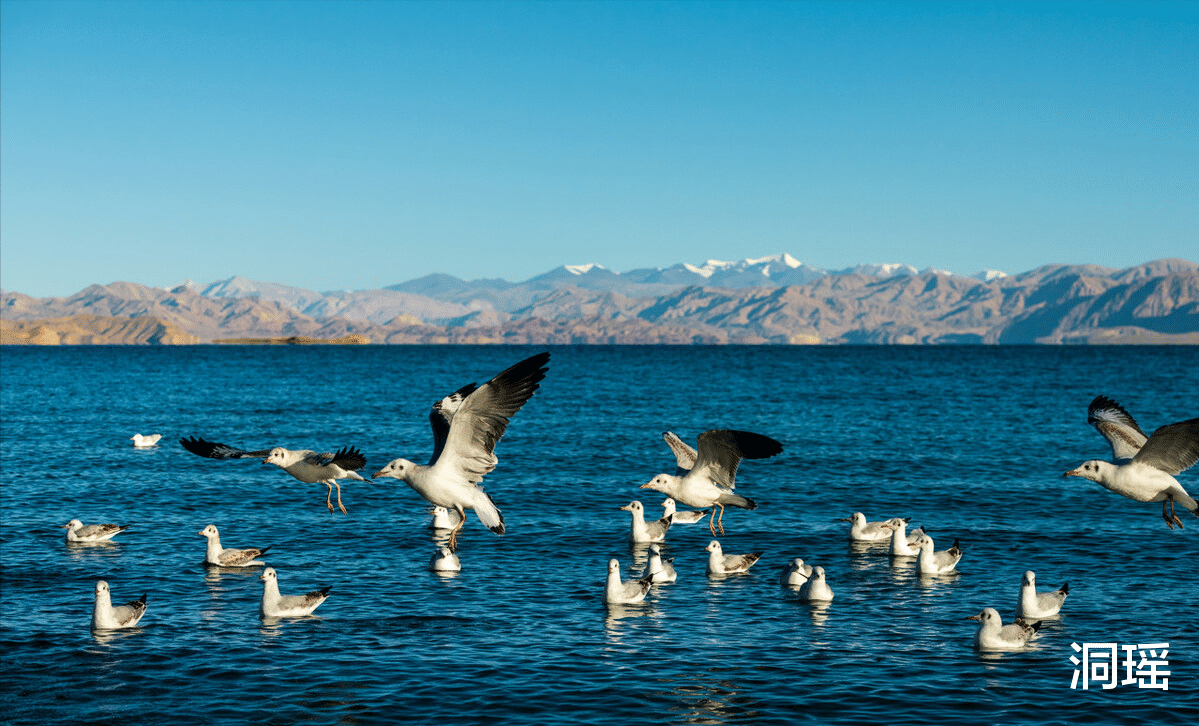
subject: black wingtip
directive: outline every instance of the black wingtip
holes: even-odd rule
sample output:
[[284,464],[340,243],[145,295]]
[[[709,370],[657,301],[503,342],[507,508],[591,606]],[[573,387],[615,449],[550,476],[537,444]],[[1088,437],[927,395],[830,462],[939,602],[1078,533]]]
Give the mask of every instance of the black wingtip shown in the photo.
[[1064,583],[1060,590],[1063,594],[1068,594],[1069,592],[1069,586],[1068,582]]
[[320,589],[320,593],[324,596],[328,596],[332,588],[332,586],[327,586]]
[[746,504],[745,509],[750,510],[756,510],[758,506],[754,500],[745,497]]

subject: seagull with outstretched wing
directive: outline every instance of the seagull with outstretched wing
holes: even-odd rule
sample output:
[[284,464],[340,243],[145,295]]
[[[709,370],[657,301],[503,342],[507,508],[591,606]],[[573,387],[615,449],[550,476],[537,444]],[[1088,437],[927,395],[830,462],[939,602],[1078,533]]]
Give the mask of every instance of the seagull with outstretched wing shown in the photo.
[[456,537],[465,522],[465,509],[473,509],[482,523],[497,534],[504,534],[505,528],[502,514],[489,495],[478,484],[499,463],[494,451],[510,420],[536,392],[547,371],[549,352],[543,352],[515,364],[482,385],[469,384],[433,404],[429,418],[434,437],[434,452],[427,465],[418,465],[404,458],[395,459],[374,474],[373,478],[390,477],[403,481],[433,505],[443,507],[458,514],[457,523],[451,531],[448,547],[456,550]]
[[1175,501],[1199,517],[1199,503],[1188,494],[1174,477],[1199,462],[1199,417],[1160,427],[1147,437],[1129,414],[1116,402],[1104,396],[1097,396],[1089,406],[1088,420],[1108,441],[1112,448],[1113,462],[1089,460],[1062,476],[1076,476],[1093,481],[1113,492],[1140,502],[1162,501],[1162,517],[1170,528],[1184,526],[1175,512]]
[[255,451],[242,450],[224,444],[207,441],[201,438],[188,437],[180,440],[180,444],[187,450],[199,456],[220,460],[254,458],[261,458],[263,464],[274,464],[282,468],[295,478],[306,483],[324,483],[328,486],[327,506],[331,514],[334,510],[331,497],[335,486],[337,490],[337,506],[343,514],[348,513],[341,501],[340,485],[337,479],[349,479],[361,481],[369,481],[355,472],[366,466],[365,456],[355,447],[344,447],[333,453],[320,453],[309,450],[292,450],[281,447]]

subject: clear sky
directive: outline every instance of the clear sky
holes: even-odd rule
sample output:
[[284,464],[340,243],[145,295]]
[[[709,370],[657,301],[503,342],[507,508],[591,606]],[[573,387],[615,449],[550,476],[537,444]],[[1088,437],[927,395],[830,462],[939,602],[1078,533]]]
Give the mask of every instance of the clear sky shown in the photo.
[[898,262],[971,274],[987,268],[1016,273],[1049,263],[1096,263],[1119,268],[1162,257],[1199,258],[1199,3],[777,2],[114,2],[4,0],[0,5],[0,286],[40,297],[71,294],[90,284],[123,280],[168,287],[190,278],[202,284],[235,275],[319,290],[378,288],[435,272],[520,281],[563,264],[599,263],[615,271],[788,253],[827,270],[870,262]]

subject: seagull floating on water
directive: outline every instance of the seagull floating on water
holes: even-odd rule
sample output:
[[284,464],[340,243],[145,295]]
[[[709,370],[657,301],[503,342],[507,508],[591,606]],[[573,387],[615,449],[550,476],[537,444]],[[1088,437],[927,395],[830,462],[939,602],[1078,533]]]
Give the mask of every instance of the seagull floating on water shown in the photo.
[[617,559],[613,558],[609,560],[605,596],[605,602],[609,604],[631,604],[643,601],[652,586],[652,574],[647,574],[638,580],[622,581],[620,574],[620,564]]
[[818,602],[826,602],[834,600],[834,593],[827,583],[825,569],[820,566],[814,566],[810,578],[801,585],[798,593],[799,599]]
[[139,433],[131,437],[131,439],[135,448],[147,448],[155,446],[162,437],[161,434],[144,435],[144,436]]
[[855,512],[848,518],[842,518],[837,521],[851,522],[851,527],[848,538],[855,541],[878,541],[891,540],[894,519],[872,522],[867,522],[865,515],[861,512]]
[[1082,477],[1098,483],[1110,491],[1140,502],[1162,501],[1162,517],[1170,528],[1183,526],[1174,509],[1175,501],[1199,517],[1199,504],[1183,488],[1174,477],[1199,461],[1199,417],[1163,426],[1147,437],[1127,411],[1109,397],[1097,396],[1088,407],[1088,420],[1108,441],[1112,448],[1113,462],[1090,460],[1062,475]]
[[106,541],[130,527],[113,524],[84,525],[79,519],[73,519],[60,528],[66,529],[66,541],[72,543],[90,543]]
[[460,516],[457,525],[450,531],[449,547],[455,550],[457,533],[465,523],[465,509],[474,509],[481,522],[497,534],[504,534],[505,528],[502,513],[478,483],[499,463],[493,450],[506,430],[509,421],[538,389],[546,374],[549,352],[543,352],[513,365],[482,385],[469,384],[433,404],[429,417],[434,437],[434,451],[428,465],[419,465],[402,458],[391,461],[372,477],[391,477],[404,481],[415,491],[434,505],[444,507]]
[[429,526],[433,529],[447,530],[452,529],[462,521],[456,510],[452,512],[444,507],[438,506],[433,506],[428,512],[433,516]]
[[707,567],[707,574],[731,574],[747,572],[760,558],[763,553],[759,552],[755,553],[732,555],[723,554],[722,545],[716,540],[712,540],[705,549],[709,552]]
[[447,547],[441,546],[434,553],[430,561],[429,569],[434,572],[457,572],[461,570],[461,565],[459,557],[451,550]]
[[1069,592],[1069,586],[1066,582],[1062,587],[1055,591],[1040,593],[1036,591],[1035,574],[1032,570],[1024,572],[1015,615],[1017,619],[1032,619],[1050,617],[1058,614]]
[[140,599],[115,607],[112,605],[109,585],[105,580],[99,580],[95,586],[95,597],[91,628],[95,630],[121,629],[135,627],[145,614],[147,606],[145,593]]
[[793,559],[783,571],[780,585],[788,587],[797,587],[806,583],[813,573],[813,567],[805,564],[803,559],[798,557]]
[[998,611],[993,608],[984,608],[979,614],[967,617],[967,619],[979,621],[980,625],[974,636],[974,648],[981,651],[1001,651],[1022,649],[1041,627],[1040,621],[1029,623],[1020,621],[1004,626]]
[[671,518],[672,524],[692,524],[700,521],[709,513],[705,511],[678,511],[676,507],[676,503],[673,498],[667,497],[662,504],[664,511],[663,518]]
[[933,574],[943,574],[953,571],[963,555],[958,539],[955,539],[953,546],[946,551],[934,551],[935,544],[932,537],[926,531],[920,538],[916,565],[918,570],[922,575]]
[[618,509],[631,512],[632,516],[631,521],[630,540],[635,543],[640,543],[663,542],[672,522],[671,517],[664,517],[656,521],[646,523],[644,516],[644,507],[640,501],[635,500]]
[[248,451],[198,438],[188,437],[179,441],[186,450],[203,457],[220,460],[254,458],[262,458],[262,464],[275,464],[300,481],[307,483],[324,483],[328,486],[327,504],[330,514],[334,511],[332,496],[334,485],[337,490],[337,506],[343,514],[347,512],[341,501],[340,485],[338,479],[368,481],[355,472],[366,465],[366,460],[361,451],[354,447],[344,447],[334,453],[319,453],[309,450],[291,450],[281,447],[275,447],[266,450]]
[[271,547],[236,549],[222,547],[219,537],[219,531],[215,525],[209,524],[202,530],[197,535],[207,537],[206,564],[224,567],[247,567],[265,564],[255,559],[268,551]]
[[666,582],[675,582],[677,579],[677,572],[673,564],[674,558],[662,559],[659,545],[655,544],[651,544],[649,548],[649,557],[646,572],[651,576],[651,581],[655,583]]
[[[697,455],[693,466],[682,475],[660,474],[640,488],[661,492],[687,506],[712,510],[709,522],[711,532],[714,536],[717,528],[724,534],[722,519],[726,504],[751,511],[758,507],[753,500],[734,494],[736,472],[742,459],[761,459],[776,455],[782,451],[782,446],[778,441],[763,435],[745,431],[727,430],[709,430],[699,434]],[[667,431],[667,441],[677,437]],[[720,508],[720,521],[716,517],[716,508]]]
[[909,535],[906,530],[908,519],[895,518],[888,521],[892,528],[890,554],[894,557],[917,557],[919,553],[919,542],[924,530],[919,529]]
[[310,614],[327,599],[332,586],[328,586],[318,590],[311,591],[303,595],[293,596],[284,596],[280,594],[277,578],[277,574],[274,568],[268,566],[260,576],[260,580],[264,581],[264,589],[260,605],[260,616],[264,618],[305,616]]

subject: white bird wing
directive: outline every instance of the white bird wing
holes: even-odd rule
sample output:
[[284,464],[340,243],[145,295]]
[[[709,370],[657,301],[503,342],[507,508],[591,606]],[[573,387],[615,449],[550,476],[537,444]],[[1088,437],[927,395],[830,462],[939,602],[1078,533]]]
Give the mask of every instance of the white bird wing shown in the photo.
[[1088,422],[1096,428],[1108,441],[1112,448],[1114,459],[1132,459],[1146,442],[1148,437],[1140,428],[1130,414],[1121,406],[1113,400],[1101,395],[1092,401],[1088,409]]
[[78,529],[74,534],[78,537],[94,537],[118,533],[126,528],[115,524],[97,524],[95,525],[86,525]]
[[453,417],[456,412],[466,398],[477,389],[476,384],[472,383],[434,403],[430,410],[429,418],[434,437],[434,450],[429,461],[429,465],[433,464],[440,456],[449,434]]
[[220,565],[233,567],[240,566],[252,561],[264,552],[266,548],[261,549],[255,548],[249,548],[245,549],[224,549],[218,558]]
[[311,591],[303,595],[289,596],[280,596],[279,607],[284,610],[305,609],[314,609],[326,599],[332,587],[331,585],[320,590]]
[[1199,418],[1159,427],[1149,438],[1133,458],[1133,461],[1150,465],[1173,476],[1179,474],[1199,461]]
[[672,432],[667,431],[662,434],[664,440],[670,448],[676,459],[676,476],[683,476],[694,467],[698,456],[697,451]]
[[113,618],[118,624],[123,626],[130,623],[136,622],[144,613],[146,609],[146,595],[143,595],[139,600],[131,601],[123,605],[114,607],[113,610]]
[[539,383],[545,376],[549,353],[545,352],[515,364],[472,392],[459,404],[450,421],[449,432],[440,455],[430,466],[436,469],[457,469],[470,483],[477,483],[497,465],[494,448],[504,433],[510,419],[539,388]]
[[711,430],[701,433],[698,439],[698,457],[692,472],[699,475],[703,475],[719,486],[732,490],[735,486],[735,478],[740,461],[744,458],[756,459],[774,456],[782,451],[782,445],[773,439],[759,434],[744,431],[726,430]]

